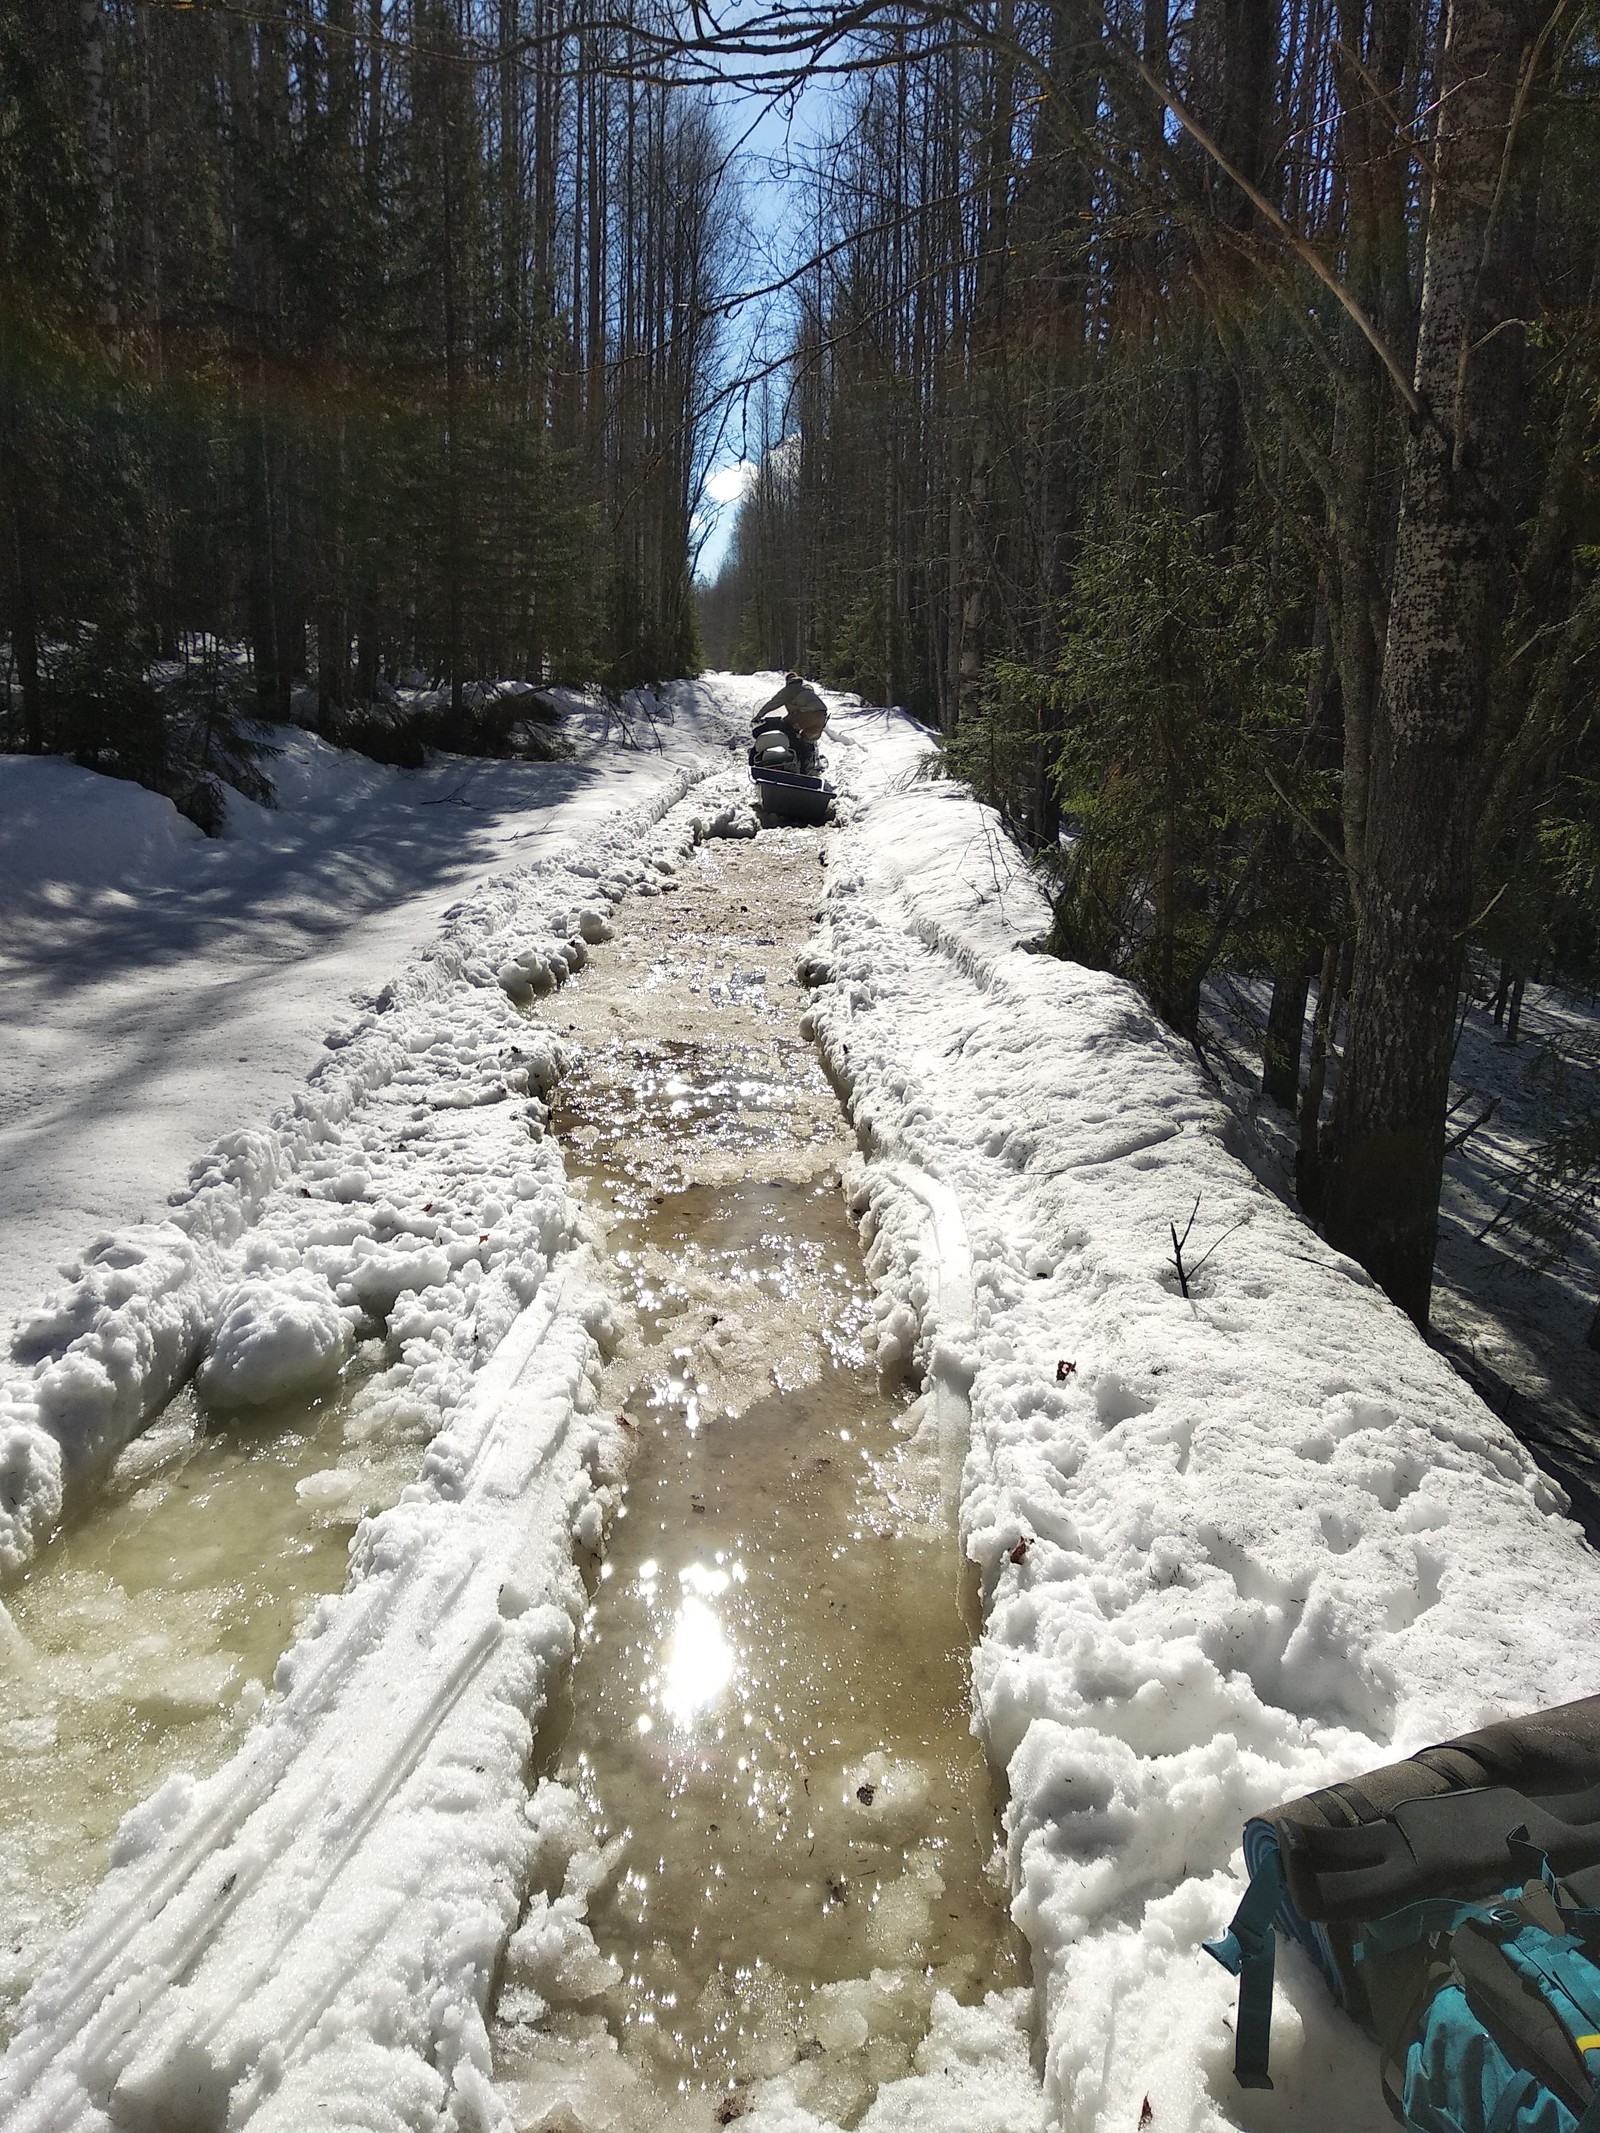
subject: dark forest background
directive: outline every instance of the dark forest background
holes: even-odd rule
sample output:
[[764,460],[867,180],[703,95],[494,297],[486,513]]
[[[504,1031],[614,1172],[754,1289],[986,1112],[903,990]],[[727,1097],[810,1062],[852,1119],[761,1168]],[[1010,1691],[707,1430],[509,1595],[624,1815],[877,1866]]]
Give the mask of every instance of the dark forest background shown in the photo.
[[[506,745],[490,681],[656,680],[712,664],[791,665],[913,711],[1039,856],[1056,898],[1055,949],[1134,978],[1174,1029],[1196,1039],[1205,980],[1227,969],[1269,982],[1265,1083],[1298,1116],[1301,1205],[1421,1323],[1426,1323],[1462,1001],[1484,985],[1512,1033],[1529,978],[1600,983],[1600,10],[1589,0],[748,0],[731,22],[669,0],[0,1],[0,741],[144,779],[214,827],[227,783],[265,793],[263,722],[292,715],[378,754]],[[729,180],[732,89],[810,91],[824,136],[796,176],[793,257],[761,276],[788,325],[765,357],[735,364],[724,347],[751,221]],[[696,602],[693,513],[722,422],[739,394],[760,436],[728,567]],[[1600,1199],[1600,1100],[1549,1154],[1544,1203],[1581,1227]],[[424,724],[394,692],[434,683]]]
[[[1486,983],[1512,1035],[1528,977],[1600,978],[1600,366],[1600,19],[1592,6],[1429,0],[994,0],[993,6],[898,6],[853,40],[831,131],[809,174],[809,262],[795,282],[793,338],[765,388],[761,465],[725,569],[703,598],[703,638],[715,662],[791,666],[915,711],[941,731],[947,757],[1034,847],[1055,880],[1057,950],[1135,978],[1176,1031],[1198,1036],[1203,982],[1223,969],[1271,980],[1265,1086],[1299,1115],[1301,1203],[1420,1320],[1426,1320],[1452,1055],[1465,988]],[[1566,1213],[1593,1208],[1600,1185],[1600,1111],[1552,1158]],[[828,9],[766,17],[768,54],[827,33]],[[1345,1032],[1338,1103],[1325,1115],[1329,1042]]]
[[475,678],[603,679],[616,685],[691,671],[697,663],[689,523],[707,449],[711,371],[733,225],[721,150],[706,96],[648,82],[629,62],[629,27],[588,19],[581,0],[270,0],[249,8],[96,0],[80,7],[0,0],[0,608],[7,745],[59,749],[164,788],[204,821],[217,809],[216,774],[251,785],[252,717],[283,718],[310,692],[323,733],[382,751],[418,745],[374,708],[397,677],[426,677],[450,692],[426,737],[456,747],[493,740],[468,684]]

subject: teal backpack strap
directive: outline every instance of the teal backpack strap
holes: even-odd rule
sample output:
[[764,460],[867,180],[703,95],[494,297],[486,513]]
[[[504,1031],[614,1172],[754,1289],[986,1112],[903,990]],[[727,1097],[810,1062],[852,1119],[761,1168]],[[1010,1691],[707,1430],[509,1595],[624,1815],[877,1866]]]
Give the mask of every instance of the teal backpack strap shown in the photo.
[[1241,2087],[1271,2089],[1273,2085],[1268,2071],[1275,1958],[1274,1918],[1285,1893],[1281,1860],[1275,1844],[1262,1845],[1248,1888],[1224,1937],[1202,1945],[1223,1967],[1240,1980],[1236,2027],[1235,2076]]
[[1509,2083],[1502,2091],[1495,2109],[1484,2128],[1484,2133],[1512,2133],[1524,2106],[1534,2102],[1544,2093],[1543,2085],[1533,2073],[1526,2073],[1519,2080]]
[[1353,1942],[1351,1956],[1355,1964],[1399,1951],[1435,1934],[1448,1935],[1468,1918],[1478,1915],[1486,1908],[1483,1902],[1465,1902],[1451,1898],[1427,1898],[1362,1926],[1360,1939]]

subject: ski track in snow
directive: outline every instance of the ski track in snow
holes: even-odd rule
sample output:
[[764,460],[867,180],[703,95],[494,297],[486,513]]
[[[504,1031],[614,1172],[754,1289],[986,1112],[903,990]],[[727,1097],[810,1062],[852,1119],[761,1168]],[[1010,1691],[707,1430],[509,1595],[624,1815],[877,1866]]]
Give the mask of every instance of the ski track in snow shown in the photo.
[[[803,962],[812,1028],[863,1149],[850,1185],[878,1290],[877,1355],[931,1381],[965,1548],[980,1573],[985,1625],[974,1663],[979,1729],[1011,1780],[1008,1838],[1015,1915],[1031,1943],[1049,2116],[1057,2126],[1181,2129],[1385,2125],[1371,2053],[1291,1954],[1282,1961],[1272,2094],[1241,2095],[1230,2080],[1232,1982],[1198,1950],[1238,1899],[1239,1826],[1250,1811],[1493,1717],[1594,1690],[1595,1559],[1524,1451],[1365,1279],[1252,1179],[1195,1064],[1125,983],[1033,954],[1045,904],[990,814],[953,786],[915,778],[927,742],[907,721],[843,707],[835,725],[845,824],[832,846],[824,930]],[[651,892],[703,836],[737,826],[738,772],[690,790],[687,770],[632,814],[467,897],[433,945],[350,1027],[285,1114],[220,1144],[168,1221],[103,1242],[19,1333],[23,1357],[0,1388],[0,1543],[13,1565],[198,1362],[239,1398],[336,1370],[350,1332],[385,1322],[394,1361],[357,1396],[432,1435],[419,1482],[358,1532],[346,1594],[324,1602],[279,1666],[274,1696],[232,1763],[200,1784],[178,1774],[124,1821],[107,1881],[36,1979],[0,2073],[0,2123],[12,2129],[496,2128],[483,2011],[541,1839],[525,1782],[531,1733],[582,1606],[572,1547],[597,1545],[624,1460],[592,1387],[612,1326],[539,1100],[567,1062],[523,1005],[578,964],[620,895]],[[940,2099],[983,2094],[982,2011],[944,2010],[920,2075],[879,2095],[871,2128],[951,2126]],[[1198,1251],[1242,1218],[1181,1299],[1166,1236],[1199,1196]],[[761,2133],[815,2125],[774,2096],[747,2119]]]

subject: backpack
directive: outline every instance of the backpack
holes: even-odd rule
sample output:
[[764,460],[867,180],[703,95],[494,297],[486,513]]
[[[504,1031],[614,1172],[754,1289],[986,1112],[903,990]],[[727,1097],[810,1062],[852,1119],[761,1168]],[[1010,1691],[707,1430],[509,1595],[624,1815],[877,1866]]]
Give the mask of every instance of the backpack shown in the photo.
[[1302,1943],[1337,2001],[1379,2044],[1384,2095],[1398,2121],[1420,2133],[1600,2133],[1600,1696],[1460,1736],[1401,1763],[1285,1804],[1245,1826],[1245,1859],[1251,1882],[1226,1935],[1206,1949],[1240,1979],[1235,2074],[1243,2087],[1272,2087],[1268,2067],[1276,1931]]

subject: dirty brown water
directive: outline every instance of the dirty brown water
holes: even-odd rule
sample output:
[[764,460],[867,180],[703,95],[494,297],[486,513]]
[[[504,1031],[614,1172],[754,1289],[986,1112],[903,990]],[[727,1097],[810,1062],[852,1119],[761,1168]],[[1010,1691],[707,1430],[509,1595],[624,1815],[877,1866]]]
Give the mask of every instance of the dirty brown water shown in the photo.
[[345,1582],[349,1538],[363,1510],[391,1501],[415,1470],[417,1451],[346,1444],[343,1428],[360,1370],[339,1391],[238,1416],[207,1418],[188,1389],[122,1454],[97,1497],[5,1595],[0,1622],[0,2044],[11,2034],[20,2000],[47,1949],[74,1920],[109,1864],[111,1842],[121,1817],[177,1767],[204,1776],[226,1760],[263,1702],[276,1662],[310,1609]]
[[824,843],[816,831],[765,832],[757,842],[706,846],[666,894],[625,906],[615,939],[549,1010],[585,1053],[553,1119],[573,1179],[606,1230],[613,1285],[638,1318],[605,1389],[635,1428],[637,1448],[562,1708],[546,1729],[545,1772],[578,1799],[586,1823],[589,1947],[556,1963],[512,1956],[493,2034],[498,2084],[521,2133],[697,2133],[741,2115],[755,2082],[783,2073],[807,2110],[849,2127],[882,2085],[910,2071],[938,1987],[967,2003],[1027,1978],[997,1859],[998,1797],[970,1725],[969,1628],[937,1467],[908,1388],[882,1384],[860,1340],[872,1302],[839,1178],[851,1151],[836,1100],[798,1030],[804,1000],[790,973],[821,903]]

